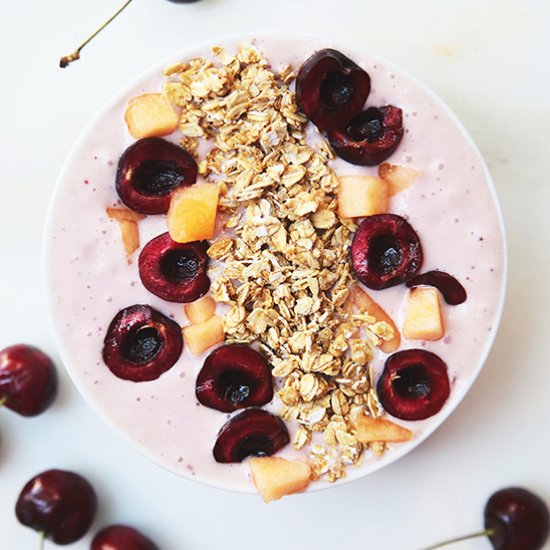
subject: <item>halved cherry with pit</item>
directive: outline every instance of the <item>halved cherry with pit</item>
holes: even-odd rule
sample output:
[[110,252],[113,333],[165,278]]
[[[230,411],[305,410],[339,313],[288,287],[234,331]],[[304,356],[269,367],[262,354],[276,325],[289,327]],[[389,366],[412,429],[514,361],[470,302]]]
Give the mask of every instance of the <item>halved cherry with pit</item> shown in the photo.
[[168,232],[153,239],[146,244],[139,256],[139,274],[144,287],[157,296],[167,301],[183,303],[193,302],[207,293],[210,287],[210,280],[206,273],[208,262],[208,257],[206,253],[209,244],[205,241],[199,241],[188,243],[180,243],[173,241]]
[[440,357],[433,353],[422,349],[410,349],[398,352],[392,355],[387,359],[382,373],[377,384],[377,393],[381,404],[388,413],[403,420],[421,420],[432,416],[439,412],[447,400],[450,394],[450,385],[447,365]]
[[333,130],[328,135],[330,144],[338,156],[352,164],[368,166],[375,166],[381,163],[393,154],[401,141],[403,134],[402,110],[396,106],[386,105],[381,107],[371,107],[355,115],[347,125]]
[[113,319],[108,329],[104,343],[103,352],[103,359],[108,368],[119,378],[139,382],[154,380],[174,365],[179,358],[183,349],[183,340],[180,326],[175,322],[150,306],[137,304],[121,310]]
[[195,183],[197,176],[197,165],[195,160],[187,151],[175,144],[158,137],[142,138],[128,147],[120,157],[116,177],[116,189],[122,202],[134,211],[144,214],[159,214],[166,213],[169,207],[171,194],[177,188]]
[[261,406],[269,402],[273,397],[273,386],[271,368],[260,353],[245,345],[226,345],[216,349],[207,357],[197,378],[196,387],[196,395],[199,402],[208,407],[225,412],[230,412],[243,408],[253,406]]
[[364,104],[370,91],[370,77],[363,69],[337,50],[331,49],[324,49],[316,52],[303,63],[297,76],[296,85],[296,99],[300,108],[306,116],[310,120],[321,130],[331,130],[344,127],[356,113],[360,111]]
[[421,265],[423,257],[421,244],[418,236],[412,227],[403,217],[393,214],[380,214],[366,217],[359,225],[352,242],[351,251],[351,264],[357,278],[368,287],[375,290],[383,289],[403,283],[416,274]]
[[218,435],[213,451],[215,461],[222,463],[235,463],[242,462],[247,456],[268,456],[272,455],[289,443],[290,439],[288,431],[284,423],[279,417],[261,409],[247,409],[231,419],[223,426]]

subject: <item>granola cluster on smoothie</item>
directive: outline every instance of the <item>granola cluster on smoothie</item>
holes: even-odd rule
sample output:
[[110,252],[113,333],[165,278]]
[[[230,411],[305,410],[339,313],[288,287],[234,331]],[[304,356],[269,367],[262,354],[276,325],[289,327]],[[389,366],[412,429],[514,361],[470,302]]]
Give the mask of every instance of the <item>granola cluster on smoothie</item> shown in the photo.
[[[123,152],[117,174],[117,192],[127,208],[111,209],[108,214],[120,223],[128,261],[140,246],[137,225],[144,215],[167,214],[167,232],[146,244],[139,254],[139,272],[144,287],[164,300],[185,303],[185,314],[192,324],[183,328],[183,340],[175,322],[149,306],[133,305],[114,318],[104,345],[105,364],[119,377],[140,382],[157,378],[177,361],[184,343],[195,356],[210,351],[196,380],[197,401],[225,413],[238,411],[221,429],[213,446],[214,459],[220,463],[240,462],[248,456],[254,482],[266,501],[304,489],[310,480],[343,478],[346,467],[358,464],[367,450],[380,456],[390,444],[410,440],[414,432],[384,417],[385,411],[402,420],[424,419],[440,411],[450,392],[447,367],[437,355],[421,349],[399,350],[402,336],[395,323],[363,287],[378,290],[405,283],[411,287],[403,335],[407,339],[437,340],[445,334],[440,293],[450,303],[461,303],[463,287],[452,277],[441,271],[418,274],[423,259],[420,239],[407,220],[389,212],[391,197],[410,186],[421,172],[384,162],[397,148],[403,135],[402,110],[392,105],[363,108],[370,91],[370,76],[337,50],[319,50],[301,66],[297,75],[289,65],[276,73],[258,49],[245,45],[234,55],[215,47],[213,59],[195,59],[167,68],[164,93],[140,95],[131,101],[125,114],[130,135],[139,140]],[[331,165],[336,155],[356,165],[378,166],[378,176],[336,174]],[[284,419],[294,427],[292,445],[307,456],[307,462],[270,457],[291,441]],[[377,382],[371,361],[379,352],[390,355]],[[261,408],[271,402],[276,393],[277,416]],[[177,136],[181,147],[158,137],[171,134]]]

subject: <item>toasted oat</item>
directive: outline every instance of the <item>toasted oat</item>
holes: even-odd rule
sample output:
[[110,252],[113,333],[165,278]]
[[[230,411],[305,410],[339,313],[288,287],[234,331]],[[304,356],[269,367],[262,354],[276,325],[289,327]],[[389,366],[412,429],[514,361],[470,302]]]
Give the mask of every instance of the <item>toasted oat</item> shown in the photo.
[[277,394],[282,403],[281,418],[299,423],[294,440],[295,449],[310,446],[310,463],[313,480],[322,477],[334,481],[344,476],[346,466],[359,463],[364,449],[374,444],[360,442],[354,435],[350,414],[354,407],[373,417],[379,417],[381,410],[373,384],[372,370],[369,366],[375,346],[393,336],[392,327],[362,311],[354,311],[348,306],[352,279],[349,263],[350,236],[356,224],[338,218],[336,193],[339,182],[328,163],[334,155],[325,140],[320,139],[316,150],[306,143],[306,119],[299,111],[289,84],[294,78],[294,68],[285,66],[277,76],[259,51],[252,46],[243,46],[234,56],[219,47],[214,49],[215,61],[196,59],[169,69],[166,92],[173,103],[182,107],[180,125],[185,140],[206,136],[211,139],[212,149],[199,164],[200,174],[213,181],[223,181],[226,188],[219,201],[223,225],[227,233],[212,244],[207,254],[219,263],[212,274],[212,297],[229,306],[224,325],[227,342],[257,343],[272,365],[274,376],[281,378]]

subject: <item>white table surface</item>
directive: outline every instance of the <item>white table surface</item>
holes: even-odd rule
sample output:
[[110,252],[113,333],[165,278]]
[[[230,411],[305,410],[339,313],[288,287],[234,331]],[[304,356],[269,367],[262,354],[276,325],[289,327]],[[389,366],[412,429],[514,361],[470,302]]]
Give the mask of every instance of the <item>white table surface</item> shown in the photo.
[[[494,490],[513,483],[529,487],[550,501],[550,431],[548,422],[550,379],[550,233],[547,228],[550,204],[550,81],[548,77],[550,4],[542,0],[430,0],[413,2],[405,0],[207,0],[191,5],[173,4],[165,0],[135,0],[120,19],[84,50],[82,59],[66,70],[57,68],[58,56],[69,53],[123,2],[119,0],[96,0],[87,2],[27,0],[23,2],[3,2],[0,11],[0,59],[3,73],[0,102],[0,348],[18,342],[33,343],[52,355],[59,367],[60,389],[56,403],[42,416],[26,420],[8,410],[0,410],[0,549],[23,550],[38,548],[38,535],[17,523],[13,510],[19,490],[30,477],[48,468],[72,469],[88,477],[98,492],[101,508],[90,533],[111,522],[127,522],[149,534],[163,550],[258,549],[309,549],[414,550],[439,540],[481,528],[483,503]],[[154,465],[112,431],[84,402],[60,364],[49,325],[41,263],[41,241],[47,205],[60,169],[71,146],[92,116],[117,90],[149,66],[190,45],[229,33],[281,29],[329,36],[387,57],[427,83],[449,103],[475,138],[492,172],[504,213],[509,245],[509,283],[503,321],[492,352],[474,387],[448,421],[422,445],[400,461],[364,479],[319,493],[285,499],[267,506],[258,498],[214,490],[176,477]],[[465,542],[456,549],[489,549],[487,540]],[[91,534],[68,548],[88,549]]]

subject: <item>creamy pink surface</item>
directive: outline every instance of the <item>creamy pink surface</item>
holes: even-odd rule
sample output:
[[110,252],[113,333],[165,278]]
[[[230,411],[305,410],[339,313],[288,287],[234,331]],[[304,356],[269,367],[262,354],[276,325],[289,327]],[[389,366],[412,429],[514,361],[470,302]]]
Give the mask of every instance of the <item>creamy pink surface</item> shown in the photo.
[[[122,433],[160,465],[184,477],[232,490],[254,491],[246,464],[220,465],[213,460],[212,449],[217,433],[230,416],[199,405],[195,398],[195,379],[206,355],[193,358],[187,349],[173,368],[153,382],[137,383],[117,379],[104,364],[101,357],[104,334],[116,312],[132,304],[149,304],[183,325],[187,324],[182,305],[169,303],[149,293],[141,284],[136,262],[127,265],[117,223],[107,218],[104,208],[119,204],[114,185],[118,157],[132,141],[122,118],[128,100],[141,93],[160,90],[163,82],[162,68],[170,63],[209,54],[209,48],[202,47],[167,61],[126,90],[99,115],[76,145],[61,176],[51,208],[46,244],[48,287],[56,335],[63,359],[76,384],[90,402]],[[458,306],[445,306],[446,337],[437,342],[403,341],[402,348],[425,347],[447,362],[452,385],[451,396],[439,414],[422,422],[400,422],[416,432],[412,442],[393,446],[381,459],[367,453],[360,467],[348,469],[348,480],[369,473],[405,454],[431,433],[458,404],[480,369],[495,335],[502,305],[505,274],[505,256],[503,230],[496,199],[482,159],[463,129],[442,102],[399,70],[372,56],[317,39],[270,36],[223,42],[232,51],[241,42],[254,43],[266,54],[275,71],[286,62],[298,67],[315,50],[331,46],[339,49],[369,72],[373,86],[367,105],[395,104],[403,109],[406,133],[398,149],[388,161],[422,170],[422,176],[408,189],[391,199],[390,211],[407,217],[421,238],[425,258],[422,270],[440,269],[455,275],[468,291],[468,301]],[[371,294],[402,327],[407,288],[403,285]],[[139,223],[141,246],[166,229],[165,216],[151,216]],[[332,166],[338,174],[377,174],[377,168],[357,167],[337,159]],[[381,371],[385,357],[381,352],[374,362],[377,373]],[[299,455],[289,446],[279,454],[290,457]],[[268,408],[276,411],[279,403],[273,402]],[[327,486],[319,481],[312,488]],[[177,141],[177,133],[167,139]]]

